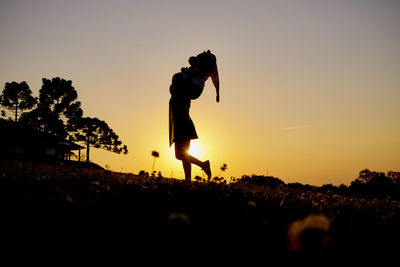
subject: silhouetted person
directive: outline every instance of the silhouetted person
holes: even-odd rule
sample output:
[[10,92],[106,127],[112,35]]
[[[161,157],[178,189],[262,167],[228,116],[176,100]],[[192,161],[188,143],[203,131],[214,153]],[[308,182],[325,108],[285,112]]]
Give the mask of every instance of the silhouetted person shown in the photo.
[[175,142],[175,155],[177,159],[182,161],[185,175],[185,181],[191,182],[191,163],[199,166],[207,175],[210,180],[211,172],[209,160],[203,162],[188,153],[191,140],[198,138],[194,125],[190,117],[189,112],[191,101],[198,98],[203,91],[205,82],[210,76],[216,89],[216,101],[219,102],[219,82],[218,71],[216,61],[216,57],[209,50],[200,54],[195,57],[193,56],[189,58],[190,68],[181,68],[181,72],[174,74],[170,88],[171,98],[169,102],[169,130],[170,146]]

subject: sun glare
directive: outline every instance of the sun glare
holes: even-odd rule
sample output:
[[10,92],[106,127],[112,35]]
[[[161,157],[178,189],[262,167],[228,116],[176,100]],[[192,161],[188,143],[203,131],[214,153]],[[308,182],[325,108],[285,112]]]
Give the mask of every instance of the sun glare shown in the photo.
[[190,144],[190,147],[188,153],[189,151],[189,154],[197,158],[200,157],[201,153],[201,147],[199,143],[197,141],[193,140],[192,140]]

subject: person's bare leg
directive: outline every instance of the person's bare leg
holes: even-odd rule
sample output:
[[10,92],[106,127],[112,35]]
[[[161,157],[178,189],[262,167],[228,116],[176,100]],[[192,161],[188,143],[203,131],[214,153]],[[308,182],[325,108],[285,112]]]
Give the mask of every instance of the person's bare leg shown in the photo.
[[209,164],[208,161],[201,161],[187,153],[190,147],[190,139],[182,142],[175,143],[175,150],[176,158],[182,161],[182,163],[185,175],[185,181],[191,182],[191,165],[192,163],[202,168],[203,169],[207,168]]
[[194,157],[189,154],[188,155],[189,161],[194,164],[202,168],[206,165],[204,165],[205,163],[206,162],[201,161],[198,159]]
[[185,181],[187,182],[191,182],[191,164],[190,160],[188,156],[187,156],[182,159],[182,162],[185,175]]
[[185,174],[185,180],[190,182],[191,180],[191,164],[194,164],[200,167],[205,170],[207,167],[206,160],[205,162],[201,161],[194,157],[189,154],[187,154],[182,161],[183,166]]
[[190,155],[188,155],[190,162],[202,168],[202,169],[207,175],[209,180],[210,178],[211,180],[211,173],[210,164],[208,160],[203,162],[194,157]]
[[175,143],[175,155],[177,159],[182,161],[182,163],[185,175],[185,181],[190,182],[191,180],[191,163],[188,152],[190,145],[190,139],[184,141]]

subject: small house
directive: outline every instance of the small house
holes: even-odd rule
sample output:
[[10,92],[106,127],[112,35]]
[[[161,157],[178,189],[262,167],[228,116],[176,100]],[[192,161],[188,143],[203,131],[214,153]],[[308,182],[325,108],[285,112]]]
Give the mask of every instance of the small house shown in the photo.
[[14,123],[9,121],[2,120],[0,123],[0,159],[48,163],[56,163],[66,161],[70,161],[72,155],[75,155],[77,160],[80,161],[80,150],[85,148],[84,147],[67,140],[53,136],[47,133],[42,132],[26,127]]

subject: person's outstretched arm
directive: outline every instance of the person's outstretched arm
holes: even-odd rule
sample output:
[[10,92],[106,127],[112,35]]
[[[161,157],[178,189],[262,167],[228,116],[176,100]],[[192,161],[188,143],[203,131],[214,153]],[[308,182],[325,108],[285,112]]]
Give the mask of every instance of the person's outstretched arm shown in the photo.
[[219,86],[219,78],[217,65],[215,65],[215,67],[211,74],[211,78],[214,85],[216,89],[216,102],[219,102],[220,101]]

